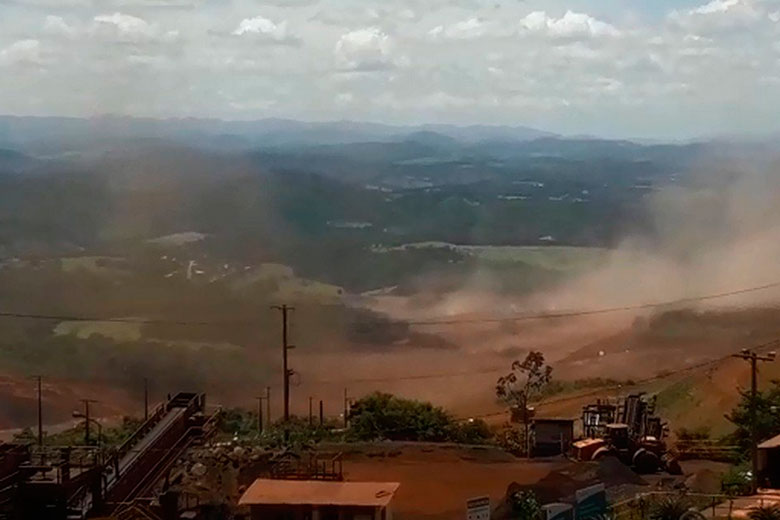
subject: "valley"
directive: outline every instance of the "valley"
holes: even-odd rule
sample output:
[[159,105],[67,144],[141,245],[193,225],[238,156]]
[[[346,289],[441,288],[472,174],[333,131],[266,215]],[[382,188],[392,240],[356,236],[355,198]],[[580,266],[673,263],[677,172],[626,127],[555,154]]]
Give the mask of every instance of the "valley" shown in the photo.
[[[775,289],[699,302],[696,297],[758,285],[780,274],[774,267],[736,276],[695,257],[713,247],[745,248],[739,236],[697,236],[687,259],[676,255],[675,242],[682,233],[697,233],[691,208],[673,201],[680,189],[697,192],[705,214],[731,200],[729,178],[739,174],[738,162],[755,146],[716,147],[708,143],[648,146],[616,141],[581,141],[555,137],[471,142],[426,131],[395,135],[374,142],[298,143],[292,133],[273,145],[194,149],[192,137],[177,135],[166,141],[129,142],[108,129],[99,151],[79,139],[68,143],[68,153],[40,154],[55,141],[9,142],[0,170],[0,311],[0,358],[10,378],[40,374],[77,385],[87,381],[120,393],[97,408],[102,415],[129,408],[145,374],[153,382],[157,398],[183,387],[206,390],[223,404],[247,406],[251,396],[267,387],[280,392],[279,323],[268,307],[281,303],[293,304],[293,412],[305,413],[309,396],[324,401],[327,414],[339,415],[344,387],[355,397],[379,390],[432,401],[463,417],[493,415],[502,409],[493,396],[494,381],[528,350],[542,351],[565,388],[566,400],[540,406],[575,413],[578,392],[594,393],[602,379],[605,396],[615,391],[610,382],[652,381],[635,387],[668,394],[664,411],[676,416],[675,425],[727,428],[720,415],[696,404],[703,377],[698,365],[776,337]],[[22,412],[3,418],[3,429],[27,425]],[[660,216],[681,218],[686,224],[672,233]],[[640,308],[644,304],[688,298],[693,302]],[[697,282],[697,261],[700,273],[717,268],[718,275]],[[587,311],[581,316],[556,317],[572,311]],[[696,173],[703,168],[712,169],[706,180]],[[695,405],[702,414],[687,413]]]

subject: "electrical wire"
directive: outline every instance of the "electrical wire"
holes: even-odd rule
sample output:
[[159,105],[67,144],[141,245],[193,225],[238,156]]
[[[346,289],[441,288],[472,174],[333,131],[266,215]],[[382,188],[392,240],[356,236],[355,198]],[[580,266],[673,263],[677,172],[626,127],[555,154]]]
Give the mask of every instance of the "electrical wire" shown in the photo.
[[153,325],[248,325],[253,323],[248,321],[202,321],[180,320],[152,319],[102,317],[55,314],[22,313],[14,312],[4,312],[0,311],[0,318],[13,318],[49,321],[93,322],[102,323],[121,323]]
[[[614,385],[603,387],[586,392],[570,396],[565,396],[548,399],[543,399],[535,403],[535,406],[549,405],[558,403],[574,401],[587,397],[600,394],[608,391],[626,387],[635,387],[645,385],[657,381],[667,379],[673,376],[714,365],[733,357],[743,349],[739,351],[722,356],[717,358],[653,376],[633,381],[629,384],[623,385]],[[459,420],[481,419],[506,415],[508,410],[490,413],[462,418]],[[780,345],[780,339],[776,339],[771,341],[754,346],[751,350],[760,351]]]
[[588,310],[578,310],[559,312],[531,314],[524,314],[492,318],[453,318],[410,321],[404,322],[410,325],[442,325],[476,323],[490,323],[511,322],[542,319],[553,319],[594,315],[655,308],[718,299],[780,287],[780,282],[725,292],[658,302]]
[[[392,320],[382,321],[360,320],[353,323],[362,325],[371,324],[391,325],[395,323],[417,326],[452,325],[482,323],[494,323],[577,317],[656,308],[724,298],[766,290],[780,287],[780,281],[767,284],[725,292],[671,300],[632,305],[556,312],[518,314],[496,317],[466,318],[472,314],[451,316],[426,320]],[[245,320],[234,320],[212,321],[124,318],[77,315],[27,313],[7,311],[0,311],[0,318],[35,319],[33,320],[121,323],[152,325],[211,326],[220,326],[253,325],[255,321]]]
[[309,381],[303,380],[300,385],[315,384],[323,385],[328,384],[342,384],[375,383],[435,379],[437,379],[496,373],[506,371],[506,368],[492,368],[488,369],[466,371],[449,373],[425,374],[394,377],[368,378],[337,380],[313,380]]

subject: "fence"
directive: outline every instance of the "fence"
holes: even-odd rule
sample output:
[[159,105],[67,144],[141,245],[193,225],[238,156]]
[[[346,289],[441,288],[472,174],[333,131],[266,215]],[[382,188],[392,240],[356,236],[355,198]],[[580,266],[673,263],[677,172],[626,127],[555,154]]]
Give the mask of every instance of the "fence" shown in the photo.
[[[614,520],[645,520],[650,516],[650,512],[661,504],[663,500],[679,501],[680,520],[692,520],[706,518],[731,518],[735,509],[735,502],[746,499],[744,497],[721,494],[706,494],[656,491],[643,493],[610,505],[611,512],[610,517]],[[778,504],[777,497],[773,499],[757,495],[755,499],[755,505],[760,507],[771,504]]]

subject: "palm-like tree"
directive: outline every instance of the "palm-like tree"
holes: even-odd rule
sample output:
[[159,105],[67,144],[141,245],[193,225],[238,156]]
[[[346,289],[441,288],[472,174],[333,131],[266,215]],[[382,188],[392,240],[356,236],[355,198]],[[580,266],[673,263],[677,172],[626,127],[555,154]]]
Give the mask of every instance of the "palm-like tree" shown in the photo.
[[652,506],[649,513],[649,520],[678,520],[689,511],[689,505],[686,499],[681,496],[675,496],[664,498]]
[[754,507],[749,511],[748,516],[751,520],[780,520],[780,506],[773,504],[771,505]]

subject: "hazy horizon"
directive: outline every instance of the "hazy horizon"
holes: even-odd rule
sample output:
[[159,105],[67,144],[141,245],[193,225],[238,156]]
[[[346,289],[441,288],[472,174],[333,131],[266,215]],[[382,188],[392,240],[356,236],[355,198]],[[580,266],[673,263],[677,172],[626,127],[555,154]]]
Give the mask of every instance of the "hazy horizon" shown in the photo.
[[[402,123],[383,122],[379,120],[357,119],[304,119],[280,116],[235,118],[199,116],[195,115],[169,116],[145,116],[105,113],[90,115],[63,115],[59,114],[43,115],[0,113],[1,118],[69,120],[82,121],[101,121],[120,120],[144,122],[192,122],[220,124],[289,123],[294,125],[324,127],[341,125],[367,129],[372,127],[399,131],[398,138],[403,137],[403,131],[415,132],[435,131],[447,128],[468,130],[479,128],[501,130],[529,130],[533,135],[522,140],[543,138],[608,140],[617,141],[632,141],[639,144],[682,144],[720,140],[749,141],[775,138],[780,130],[767,130],[763,132],[746,131],[742,132],[719,132],[696,134],[688,136],[646,136],[633,134],[615,135],[583,132],[577,133],[560,132],[543,126],[533,126],[520,123],[445,122],[429,121]],[[371,141],[372,135],[366,134],[366,142]]]
[[525,126],[567,135],[665,139],[685,139],[716,135],[766,134],[780,130],[773,114],[778,108],[780,9],[772,0],[684,0],[673,2],[562,0],[553,1],[401,0],[392,8],[374,0],[357,2],[342,0],[251,1],[171,0],[54,1],[44,0],[0,0],[0,114],[89,117],[108,113],[135,117],[247,120],[278,118],[305,121],[370,121],[396,125],[435,123]]

